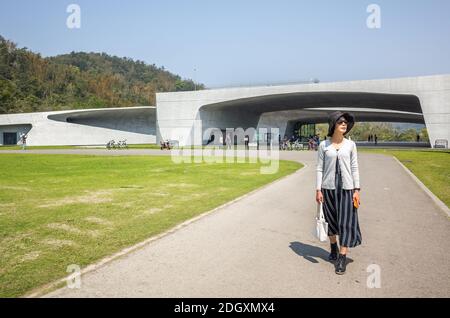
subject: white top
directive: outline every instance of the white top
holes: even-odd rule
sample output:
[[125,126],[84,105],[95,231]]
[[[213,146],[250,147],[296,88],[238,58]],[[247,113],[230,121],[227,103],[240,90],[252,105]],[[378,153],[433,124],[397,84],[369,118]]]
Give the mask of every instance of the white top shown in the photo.
[[317,169],[316,188],[318,190],[323,189],[335,189],[336,158],[339,158],[339,163],[341,172],[343,189],[349,190],[357,188],[360,188],[358,163],[357,156],[357,150],[355,142],[344,138],[343,142],[338,151],[334,147],[329,139],[322,141],[319,146],[318,153]]

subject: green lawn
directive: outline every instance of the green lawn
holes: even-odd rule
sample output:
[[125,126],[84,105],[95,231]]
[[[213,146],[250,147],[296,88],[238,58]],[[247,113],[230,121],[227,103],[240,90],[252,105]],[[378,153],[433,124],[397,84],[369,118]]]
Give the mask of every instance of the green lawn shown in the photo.
[[372,149],[359,148],[359,152],[370,152],[381,153],[394,156],[408,168],[415,175],[441,200],[448,206],[450,207],[450,150],[437,150],[433,149],[415,150],[406,150],[376,149],[370,148]]
[[260,164],[173,164],[170,157],[130,156],[107,157],[103,156],[69,155],[1,154],[0,161],[0,297],[20,296],[35,288],[65,276],[68,264],[78,264],[82,268],[104,257],[166,230],[186,220],[220,205],[278,178],[294,172],[302,166],[296,162],[281,161],[277,174],[265,175],[259,173]]

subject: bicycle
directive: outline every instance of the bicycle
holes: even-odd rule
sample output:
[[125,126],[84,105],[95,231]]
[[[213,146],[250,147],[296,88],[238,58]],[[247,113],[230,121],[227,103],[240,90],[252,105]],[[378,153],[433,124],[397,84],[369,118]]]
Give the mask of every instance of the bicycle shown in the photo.
[[122,140],[121,139],[118,143],[118,149],[128,149],[128,145],[126,141],[126,139]]
[[304,148],[303,142],[302,144],[300,141],[296,140],[292,145],[293,150],[300,151],[298,150],[303,150]]
[[114,140],[110,140],[106,145],[106,148],[109,150],[117,148],[118,145],[117,144]]

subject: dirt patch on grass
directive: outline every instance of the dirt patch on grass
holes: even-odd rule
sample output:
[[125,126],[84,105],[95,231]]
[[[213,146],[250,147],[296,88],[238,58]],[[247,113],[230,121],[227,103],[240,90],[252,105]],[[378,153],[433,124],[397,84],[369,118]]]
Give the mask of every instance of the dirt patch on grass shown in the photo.
[[140,215],[145,216],[146,216],[154,214],[158,212],[160,212],[170,208],[174,206],[169,204],[164,206],[160,208],[153,207],[155,208],[151,208],[145,211]]
[[12,186],[4,185],[0,185],[0,190],[8,190],[25,191],[30,191],[32,190],[28,187],[20,186]]
[[254,171],[256,172],[243,172],[239,174],[242,176],[244,176],[257,175],[261,173],[258,171]]
[[15,207],[15,203],[0,203],[0,208],[6,208]]
[[40,251],[32,251],[22,256],[19,260],[20,264],[21,263],[29,261],[32,261],[36,259],[40,256]]
[[33,232],[25,232],[27,233],[22,233],[7,237],[4,238],[0,240],[0,253],[3,256],[4,251],[8,249],[11,245],[16,247],[14,248],[17,248],[21,246],[22,239],[23,240],[31,239],[34,234]]
[[168,196],[169,194],[170,193],[160,192],[153,192],[149,193],[149,195],[158,196]]
[[167,169],[161,168],[154,168],[156,169],[152,169],[148,170],[149,172],[156,173],[160,173],[168,171]]
[[59,230],[75,234],[83,234],[83,231],[75,227],[71,226],[67,224],[61,223],[52,223],[47,225],[47,227],[51,229]]
[[99,236],[100,232],[96,230],[81,230],[73,226],[63,223],[52,223],[47,225],[47,227],[51,229],[63,231],[74,234],[81,235],[88,235],[92,237],[96,237]]
[[195,187],[199,186],[197,184],[187,183],[171,183],[164,185],[167,187],[175,187],[188,188]]
[[113,198],[114,189],[109,190],[101,190],[92,192],[88,192],[83,195],[66,197],[61,199],[48,202],[44,204],[37,206],[41,208],[56,207],[72,204],[76,204],[80,203],[87,204],[95,204],[100,203],[111,202]]
[[44,244],[49,245],[53,247],[58,247],[56,248],[67,246],[74,246],[75,244],[76,243],[71,240],[67,240],[51,239],[46,239],[41,242]]
[[148,215],[153,214],[159,212],[163,210],[162,208],[151,208],[147,210],[142,214],[144,214]]
[[209,193],[203,192],[205,193],[193,193],[186,195],[178,195],[179,200],[184,201],[189,201],[195,199],[199,199],[204,197],[208,195],[210,195],[210,193]]
[[135,203],[133,202],[124,202],[122,203],[113,203],[114,206],[119,206],[123,208],[129,208],[133,207]]
[[89,216],[91,217],[87,217],[83,220],[89,221],[88,222],[100,225],[108,226],[112,226],[113,224],[113,223],[105,219],[93,216]]
[[118,192],[143,189],[145,188],[140,186],[134,185],[129,185],[127,186],[121,186],[120,188],[103,190],[93,191],[86,191],[85,190],[86,194],[75,196],[70,196],[55,200],[47,202],[37,206],[41,208],[57,207],[66,205],[71,204],[80,204],[78,203],[87,204],[94,204],[112,202],[114,193]]

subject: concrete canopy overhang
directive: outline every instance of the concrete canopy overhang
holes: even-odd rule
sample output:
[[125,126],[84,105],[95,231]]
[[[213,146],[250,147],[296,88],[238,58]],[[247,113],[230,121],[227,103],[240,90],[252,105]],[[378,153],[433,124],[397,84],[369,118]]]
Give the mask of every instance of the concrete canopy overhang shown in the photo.
[[212,127],[221,129],[241,127],[245,129],[253,127],[278,127],[283,132],[288,122],[297,121],[308,123],[327,123],[329,113],[337,109],[351,111],[355,116],[357,121],[368,121],[425,123],[419,98],[411,94],[393,94],[381,93],[324,91],[322,92],[298,92],[279,94],[263,95],[254,97],[237,99],[203,105],[199,110],[199,116],[203,123],[204,131]]
[[279,133],[283,135],[293,128],[294,122],[313,123],[328,123],[328,114],[336,109],[351,111],[355,116],[355,120],[361,122],[367,121],[425,123],[419,99],[417,96],[409,94],[394,94],[359,92],[325,92],[300,92],[255,96],[257,97],[244,98],[209,104],[200,107],[199,114],[203,124],[203,132],[207,137],[212,128],[217,128],[222,130],[232,128],[279,128]]
[[91,109],[79,110],[63,111],[48,115],[47,118],[53,120],[68,122],[85,119],[96,118],[106,118],[111,119],[120,118],[124,116],[139,116],[154,115],[156,111],[156,106],[139,106],[137,107],[131,107],[111,108]]
[[110,108],[82,110],[78,110],[63,112],[59,112],[55,114],[50,114],[46,117],[50,120],[58,121],[73,124],[84,125],[131,132],[145,134],[156,134],[156,107],[152,106],[142,106],[140,107],[132,107]]
[[301,92],[281,94],[263,95],[254,97],[232,100],[204,105],[200,108],[200,112],[205,111],[232,111],[238,109],[244,110],[251,113],[260,114],[268,112],[309,108],[349,107],[356,108],[370,108],[418,113],[423,113],[418,96],[407,94],[395,94],[360,92],[342,92],[326,91],[324,92]]

